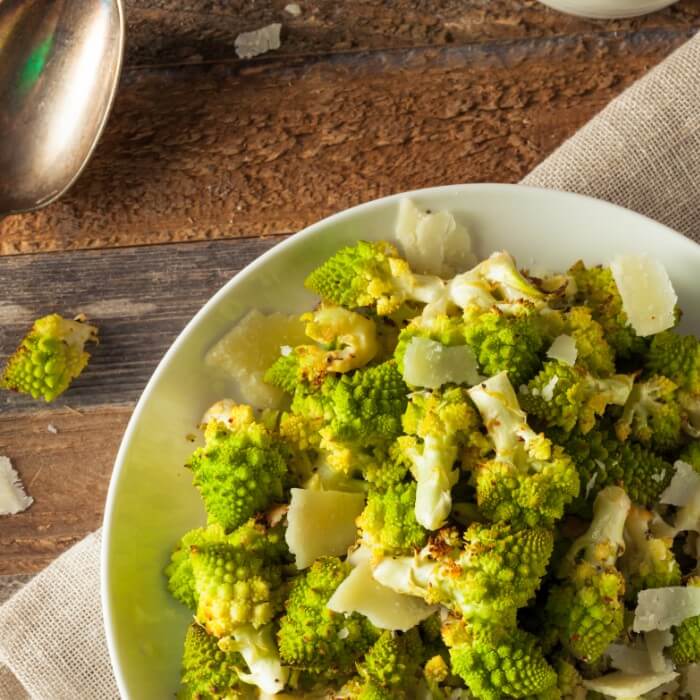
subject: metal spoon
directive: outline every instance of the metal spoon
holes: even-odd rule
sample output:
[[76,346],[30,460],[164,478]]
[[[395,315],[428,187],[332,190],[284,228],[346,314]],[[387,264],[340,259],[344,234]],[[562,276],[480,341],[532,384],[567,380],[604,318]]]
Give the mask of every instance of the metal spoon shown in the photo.
[[103,129],[115,94],[121,67],[124,42],[124,14],[122,0],[0,0],[0,215],[34,210],[50,203],[63,194],[79,176],[93,151]]

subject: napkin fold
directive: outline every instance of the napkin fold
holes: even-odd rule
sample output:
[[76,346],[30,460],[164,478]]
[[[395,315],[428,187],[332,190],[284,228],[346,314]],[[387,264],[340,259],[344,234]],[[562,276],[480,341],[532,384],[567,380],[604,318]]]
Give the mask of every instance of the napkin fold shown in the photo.
[[[700,35],[696,36],[618,97],[523,180],[524,184],[587,194],[636,210],[700,241],[700,51]],[[99,583],[100,531],[93,533],[57,559],[0,608],[0,700],[83,700],[111,700],[119,697],[110,664],[103,629]]]

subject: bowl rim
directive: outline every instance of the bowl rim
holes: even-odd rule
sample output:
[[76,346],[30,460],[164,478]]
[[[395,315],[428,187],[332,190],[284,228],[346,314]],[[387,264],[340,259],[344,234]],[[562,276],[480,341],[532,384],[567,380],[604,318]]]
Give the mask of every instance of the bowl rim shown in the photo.
[[623,211],[647,225],[651,224],[661,233],[672,236],[694,248],[698,243],[665,225],[637,212],[603,200],[577,193],[518,184],[492,183],[469,183],[438,186],[397,193],[368,201],[330,215],[306,227],[278,243],[244,267],[215,292],[184,327],[163,356],[145,386],[137,402],[121,440],[110,479],[102,524],[102,538],[100,556],[100,595],[105,636],[111,665],[119,693],[124,699],[128,698],[119,658],[113,625],[113,614],[108,583],[111,570],[109,556],[116,488],[136,426],[153,389],[164,369],[202,320],[223,296],[227,295],[231,287],[246,277],[257,274],[258,269],[266,264],[268,259],[296,246],[303,246],[319,229],[349,219],[360,213],[411,197],[427,197],[468,190],[473,193],[498,191],[508,196],[516,192],[533,197],[542,197],[549,200],[558,199],[564,204],[568,201],[584,201],[593,206],[608,208],[612,211]]

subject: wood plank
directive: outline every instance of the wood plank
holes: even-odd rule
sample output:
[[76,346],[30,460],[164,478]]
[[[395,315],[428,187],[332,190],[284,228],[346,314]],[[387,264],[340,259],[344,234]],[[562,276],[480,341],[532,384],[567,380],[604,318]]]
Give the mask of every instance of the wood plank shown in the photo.
[[[104,508],[105,497],[116,451],[131,411],[132,406],[88,408],[78,412],[66,408],[44,411],[0,414],[0,453],[9,456],[35,502],[26,512],[11,516],[0,517],[0,575],[28,574],[40,570],[63,551],[100,525]],[[50,423],[59,431],[53,435],[47,428]]]
[[[69,317],[84,312],[100,328],[100,344],[91,349],[92,357],[88,367],[68,391],[52,405],[79,408],[90,405],[131,404],[137,399],[158,362],[182,328],[207,300],[240,269],[271,247],[279,238],[195,243],[29,256],[0,257],[0,278],[3,282],[3,297],[0,301],[0,359],[3,363],[36,317],[56,310]],[[23,409],[36,409],[44,406],[28,397],[7,392],[0,392],[0,416]]]
[[342,54],[318,58],[266,59],[246,67],[237,62],[127,71],[104,139],[82,178],[65,197],[37,214],[10,217],[0,223],[0,252],[7,254],[51,250],[108,247],[291,232],[332,212],[381,195],[428,185],[475,181],[516,181],[623,89],[690,36],[691,31],[654,30],[628,35],[608,35],[384,52]]
[[604,30],[626,32],[659,27],[682,28],[700,24],[700,5],[694,0],[684,0],[663,11],[640,18],[605,22],[590,21],[556,12],[533,0],[434,0],[428,3],[411,0],[355,0],[348,2],[333,0],[301,0],[302,14],[297,18],[283,11],[288,0],[269,2],[192,0],[185,5],[178,0],[127,0],[128,37],[127,64],[209,60],[235,57],[234,42],[238,34],[276,21],[283,24],[282,46],[275,54],[280,55],[459,44],[497,40],[571,35]]

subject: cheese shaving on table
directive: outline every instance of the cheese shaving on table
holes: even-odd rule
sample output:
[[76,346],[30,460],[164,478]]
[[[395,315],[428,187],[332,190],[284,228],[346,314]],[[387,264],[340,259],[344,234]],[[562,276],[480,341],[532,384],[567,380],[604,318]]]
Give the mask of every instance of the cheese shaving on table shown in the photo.
[[381,629],[406,631],[425,619],[438,610],[438,606],[429,606],[422,598],[399,593],[377,582],[372,575],[372,567],[370,561],[364,558],[359,562],[344,581],[340,584],[326,606],[335,612],[348,613],[357,612],[368,618],[373,625]]
[[632,327],[639,336],[649,336],[670,328],[675,324],[675,311],[677,297],[667,273],[662,264],[645,255],[629,255],[617,256],[609,265],[622,300],[622,305]]
[[280,34],[282,25],[279,23],[273,23],[254,31],[242,33],[237,36],[235,40],[235,51],[238,56],[245,59],[252,58],[272,50],[280,48]]
[[616,698],[632,699],[638,697],[674,680],[679,674],[675,672],[636,674],[632,674],[621,672],[613,672],[601,677],[589,680],[584,680],[583,684],[587,689]]
[[555,338],[546,354],[548,358],[561,361],[570,366],[574,366],[576,361],[578,352],[574,338],[569,335],[563,334]]
[[396,229],[396,234],[407,260],[413,271],[422,274],[438,275],[446,278],[470,268],[476,263],[476,257],[472,251],[470,235],[466,228],[457,223],[453,215],[448,211],[426,212],[420,210],[410,198],[400,200]]
[[12,466],[10,459],[4,456],[0,456],[0,516],[17,514],[25,510],[31,506],[34,499],[27,495],[18,474]]
[[682,623],[685,619],[700,615],[700,587],[688,587],[675,586],[644,590],[638,594],[638,601],[632,628],[634,632],[647,632],[653,630],[667,630]]
[[303,569],[309,566],[319,557],[345,554],[348,549],[357,539],[356,519],[363,510],[365,499],[363,494],[337,491],[326,491],[292,488],[287,520],[288,524],[285,537],[291,553],[295,556],[297,568]]

